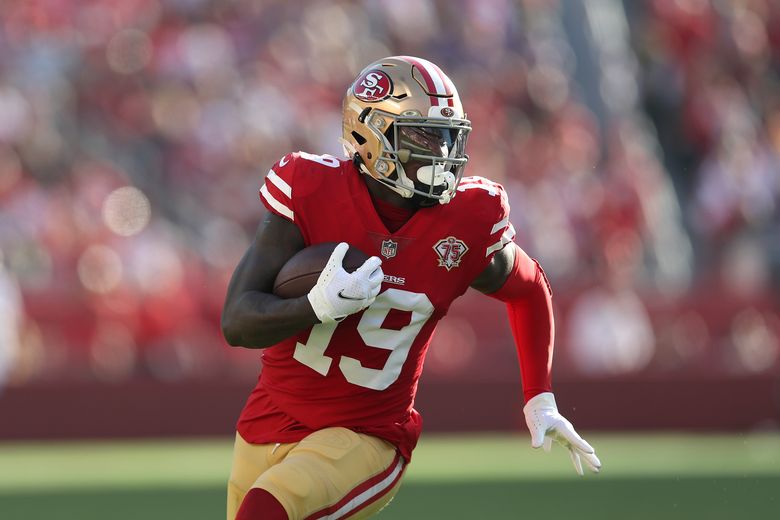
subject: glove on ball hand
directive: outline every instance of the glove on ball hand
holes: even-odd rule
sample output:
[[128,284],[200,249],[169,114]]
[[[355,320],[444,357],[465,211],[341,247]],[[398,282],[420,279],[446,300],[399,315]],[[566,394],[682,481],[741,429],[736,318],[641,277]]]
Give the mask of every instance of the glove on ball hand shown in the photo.
[[329,323],[341,321],[349,315],[360,311],[371,305],[374,301],[379,292],[383,277],[380,258],[373,256],[366,260],[354,273],[348,273],[343,266],[343,259],[349,248],[348,243],[342,242],[337,245],[319,276],[316,284],[308,294],[308,299],[318,319],[323,323]]

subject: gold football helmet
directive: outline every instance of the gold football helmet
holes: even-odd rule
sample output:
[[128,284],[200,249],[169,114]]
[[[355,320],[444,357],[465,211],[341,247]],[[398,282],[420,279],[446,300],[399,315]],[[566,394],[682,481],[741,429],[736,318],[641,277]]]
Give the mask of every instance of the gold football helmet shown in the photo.
[[[416,198],[419,206],[448,203],[454,195],[468,159],[464,149],[472,125],[466,117],[457,91],[451,80],[434,64],[424,59],[405,56],[395,56],[379,60],[367,66],[348,89],[343,102],[343,144],[345,153],[354,160],[360,170],[406,198]],[[406,171],[409,166],[417,168],[416,172]]]

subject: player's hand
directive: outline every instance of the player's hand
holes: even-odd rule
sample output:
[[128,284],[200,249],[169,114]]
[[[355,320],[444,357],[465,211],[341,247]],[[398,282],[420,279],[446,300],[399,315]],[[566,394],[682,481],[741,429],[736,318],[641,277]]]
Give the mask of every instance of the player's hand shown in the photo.
[[370,257],[354,273],[348,273],[343,267],[343,259],[350,246],[347,243],[343,242],[337,245],[319,276],[317,283],[308,294],[308,299],[318,319],[323,323],[330,323],[340,321],[349,315],[360,311],[372,304],[379,292],[383,277],[381,266],[381,260],[375,256]]
[[558,412],[553,393],[545,392],[534,397],[527,402],[523,410],[525,415],[526,422],[532,437],[531,443],[533,448],[538,448],[544,446],[545,451],[550,452],[553,439],[569,450],[571,459],[576,471],[580,475],[584,474],[582,464],[583,459],[592,472],[597,473],[601,470],[601,463],[595,453],[594,448],[583,439],[574,429],[571,423]]

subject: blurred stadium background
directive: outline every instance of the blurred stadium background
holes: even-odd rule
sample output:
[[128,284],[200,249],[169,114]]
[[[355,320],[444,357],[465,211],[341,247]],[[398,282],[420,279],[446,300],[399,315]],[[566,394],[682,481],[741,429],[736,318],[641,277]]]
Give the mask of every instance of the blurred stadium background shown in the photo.
[[435,61],[455,80],[473,125],[468,173],[484,175],[508,187],[519,244],[543,263],[554,287],[558,330],[554,382],[562,411],[591,436],[606,466],[600,477],[576,481],[564,455],[531,453],[522,420],[517,361],[502,306],[469,293],[442,323],[427,361],[418,401],[427,432],[400,495],[383,518],[510,518],[539,514],[551,518],[731,518],[753,512],[769,517],[780,512],[780,49],[780,4],[774,0],[477,0],[277,1],[267,0],[3,0],[0,11],[0,518],[117,518],[220,518],[234,421],[260,369],[257,353],[226,347],[217,325],[226,283],[264,212],[256,193],[269,166],[289,150],[340,155],[340,100],[348,83],[366,63],[384,55],[413,54]]

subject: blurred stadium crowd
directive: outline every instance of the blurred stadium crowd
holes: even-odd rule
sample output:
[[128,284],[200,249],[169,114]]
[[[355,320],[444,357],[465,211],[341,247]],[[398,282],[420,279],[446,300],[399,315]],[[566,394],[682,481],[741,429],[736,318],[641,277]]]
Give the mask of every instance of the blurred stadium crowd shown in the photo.
[[[518,243],[542,261],[552,281],[558,306],[558,374],[581,377],[652,372],[777,373],[780,348],[780,5],[770,0],[718,1],[693,0],[605,1],[577,7],[552,0],[397,0],[322,2],[171,0],[8,0],[0,4],[0,368],[0,381],[15,385],[50,379],[122,380],[136,376],[171,380],[257,373],[256,353],[224,348],[217,322],[228,278],[263,215],[256,193],[269,166],[285,153],[297,150],[340,155],[340,101],[347,84],[365,64],[383,55],[413,54],[436,61],[456,82],[473,125],[467,172],[503,183],[510,193]],[[517,369],[500,361],[514,353],[508,344],[483,346],[486,325],[504,319],[468,320],[479,306],[467,305],[443,323],[438,343],[447,356],[432,356],[434,378],[456,375],[479,343],[481,362],[514,375]],[[458,353],[445,344],[457,336]]]

